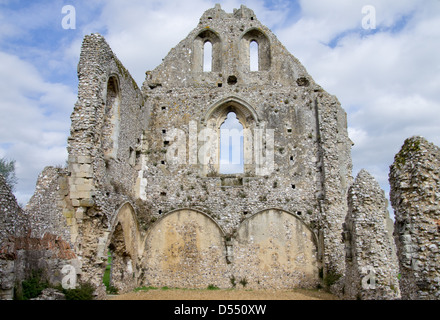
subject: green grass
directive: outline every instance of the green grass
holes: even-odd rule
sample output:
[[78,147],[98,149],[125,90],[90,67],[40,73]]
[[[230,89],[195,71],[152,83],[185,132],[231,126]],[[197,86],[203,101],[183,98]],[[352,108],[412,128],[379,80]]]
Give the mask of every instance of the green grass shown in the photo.
[[118,289],[110,284],[110,278],[112,259],[111,252],[108,252],[108,256],[107,265],[104,274],[103,278],[103,282],[106,287],[106,290],[108,294],[116,294],[118,293]]
[[158,290],[158,288],[157,287],[149,286],[148,287],[142,286],[144,287],[139,287],[134,289],[135,292],[144,291],[154,290]]
[[207,290],[219,290],[219,287],[216,286],[212,284],[210,284],[209,286],[208,284]]

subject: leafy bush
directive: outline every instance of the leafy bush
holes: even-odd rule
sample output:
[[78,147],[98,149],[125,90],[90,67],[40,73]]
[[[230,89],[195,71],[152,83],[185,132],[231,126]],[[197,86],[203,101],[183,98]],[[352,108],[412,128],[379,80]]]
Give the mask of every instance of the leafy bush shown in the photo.
[[92,284],[88,283],[81,283],[78,288],[72,289],[64,289],[62,290],[66,297],[66,300],[93,300],[93,294],[95,290],[95,288]]
[[22,287],[21,294],[18,294],[16,297],[17,300],[27,300],[38,297],[44,289],[48,288],[49,286],[48,282],[42,279],[42,270],[33,270],[30,277],[23,281],[21,287]]

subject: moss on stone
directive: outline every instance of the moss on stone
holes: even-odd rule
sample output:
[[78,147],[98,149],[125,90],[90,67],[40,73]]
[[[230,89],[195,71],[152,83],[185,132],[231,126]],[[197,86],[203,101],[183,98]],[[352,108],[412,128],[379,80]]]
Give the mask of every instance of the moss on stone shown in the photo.
[[406,139],[403,146],[399,153],[397,153],[394,159],[394,163],[397,168],[397,169],[401,169],[405,164],[407,159],[417,152],[420,151],[420,142],[422,142],[418,139]]

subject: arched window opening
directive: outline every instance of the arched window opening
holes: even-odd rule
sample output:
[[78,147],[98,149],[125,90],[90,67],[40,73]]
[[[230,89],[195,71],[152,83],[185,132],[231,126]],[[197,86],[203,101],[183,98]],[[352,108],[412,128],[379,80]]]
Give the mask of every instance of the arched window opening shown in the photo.
[[227,174],[244,173],[243,131],[243,126],[238,120],[236,115],[234,112],[230,112],[227,117],[227,118],[220,128],[220,168],[219,172],[222,174]]
[[259,71],[259,49],[257,41],[254,40],[250,42],[250,71]]
[[243,66],[243,70],[248,71],[265,71],[270,70],[271,62],[271,45],[268,37],[260,30],[255,28],[246,32],[242,37],[240,41],[240,61]]
[[114,107],[117,102],[118,96],[118,86],[116,78],[113,76],[108,79],[107,86],[107,96],[106,101],[105,114],[109,114]]
[[104,109],[104,125],[103,130],[102,149],[106,158],[116,158],[118,150],[119,127],[120,103],[120,94],[117,77],[112,76],[108,79],[107,86],[106,99],[106,103]]
[[203,71],[206,72],[211,72],[212,70],[212,44],[210,41],[206,41],[204,44],[203,53]]
[[193,71],[198,72],[220,72],[222,69],[222,45],[221,40],[216,32],[211,29],[204,29],[195,37],[192,57]]

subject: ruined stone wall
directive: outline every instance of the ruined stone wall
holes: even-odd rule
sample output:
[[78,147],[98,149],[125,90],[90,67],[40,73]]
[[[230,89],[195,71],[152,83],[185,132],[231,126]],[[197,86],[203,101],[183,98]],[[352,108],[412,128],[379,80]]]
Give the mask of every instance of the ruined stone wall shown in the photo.
[[398,279],[398,266],[397,257],[393,249],[395,245],[392,235],[388,233],[388,225],[389,215],[387,209],[387,202],[383,191],[373,177],[366,170],[361,170],[350,188],[348,199],[349,210],[346,219],[344,237],[346,244],[346,267],[344,293],[345,299],[359,299],[363,300],[372,299],[400,299],[400,293]]
[[[73,265],[79,268],[80,262],[72,249],[68,223],[69,215],[64,204],[64,200],[68,192],[66,172],[62,169],[46,167],[38,178],[35,192],[24,211],[16,205],[12,194],[2,196],[2,202],[9,201],[9,205],[1,205],[5,211],[4,220],[0,225],[6,228],[3,238],[0,242],[0,248],[2,259],[2,264],[5,264],[5,273],[10,275],[0,276],[4,283],[3,287],[8,293],[6,298],[12,298],[13,289],[21,290],[21,281],[26,279],[36,271],[41,272],[42,277],[54,285],[61,283],[63,276],[62,270],[65,265]],[[79,274],[81,269],[77,268]]]
[[320,283],[316,235],[296,216],[277,209],[270,209],[259,213],[247,219],[242,223],[237,231],[237,235],[232,239],[232,256],[228,257],[232,260],[232,269],[231,273],[237,284],[241,281],[246,281],[246,288],[256,289],[261,288],[280,289],[303,288],[316,288]]
[[116,226],[112,224],[115,220],[119,208],[127,201],[135,202],[135,188],[141,156],[139,148],[141,144],[146,119],[142,94],[131,76],[111,50],[103,37],[97,34],[84,37],[78,69],[79,84],[78,89],[78,99],[71,117],[72,121],[71,132],[68,142],[69,164],[69,195],[75,214],[72,220],[72,235],[76,252],[83,260],[83,280],[89,280],[97,285],[101,285],[111,236]]
[[[29,250],[43,241],[47,245],[68,243],[80,263],[76,264],[80,281],[91,281],[103,293],[102,279],[109,251],[113,254],[112,282],[122,293],[138,285],[205,287],[210,284],[226,287],[246,276],[251,288],[316,287],[323,276],[342,276],[345,270],[342,226],[347,209],[347,190],[351,182],[350,140],[347,133],[346,115],[336,98],[318,86],[296,58],[289,53],[270,30],[258,21],[253,11],[243,6],[228,14],[217,5],[204,13],[195,29],[170,52],[156,69],[148,71],[141,91],[101,35],[93,34],[84,38],[78,69],[78,98],[71,116],[72,123],[68,146],[68,171],[44,171],[39,189],[31,202],[33,240],[23,247]],[[230,112],[234,112],[244,129],[243,138],[244,173],[222,174],[219,169],[219,128]],[[206,42],[212,43],[211,71],[204,71],[203,51]],[[250,70],[250,44],[258,42],[258,71]]]
[[182,209],[170,213],[159,220],[151,230],[145,242],[145,253],[144,264],[145,276],[143,284],[159,287],[163,286],[192,288],[207,288],[210,284],[227,289],[230,285],[230,273],[224,253],[225,248],[223,231],[219,227],[211,218],[200,212],[189,209]]
[[143,269],[146,276],[141,281],[145,286],[164,286],[194,288],[205,288],[212,285],[222,288],[242,287],[254,289],[261,288],[282,289],[299,288],[316,288],[319,283],[316,238],[312,231],[299,219],[290,213],[276,209],[265,210],[250,217],[243,222],[233,237],[225,236],[224,231],[213,219],[204,213],[193,209],[179,209],[162,216],[150,231],[145,241],[145,252]]
[[[347,204],[347,194],[349,186],[352,184],[352,176],[351,149],[352,143],[348,136],[346,114],[335,97],[327,94],[319,94],[315,101],[316,107],[318,134],[317,139],[319,143],[318,160],[317,167],[320,172],[319,181],[321,185],[321,189],[317,196],[320,210],[320,214],[318,218],[319,228],[319,240],[322,244],[323,248],[324,277],[328,276],[343,279],[342,277],[345,271],[344,246],[340,236],[342,232],[342,226],[348,209]],[[336,282],[333,292],[341,292],[342,283]]]
[[391,203],[395,212],[395,229],[394,233],[399,259],[401,279],[400,284],[403,299],[440,299],[440,255],[439,251],[440,241],[439,233],[440,225],[440,149],[422,137],[413,137],[406,140],[401,149],[396,155],[390,170],[389,178],[391,187],[390,192]]
[[67,172],[63,169],[50,167],[46,167],[39,175],[37,180],[35,192],[29,201],[26,207],[26,212],[28,216],[29,222],[27,226],[31,232],[30,236],[34,238],[41,238],[46,234],[50,234],[58,236],[67,242],[71,241],[69,224],[73,214],[71,208],[67,208],[65,204],[68,193],[67,176]]
[[[234,234],[244,219],[265,209],[278,208],[296,215],[319,237],[317,253],[319,264],[325,262],[325,269],[342,275],[344,271],[344,250],[340,235],[347,208],[346,192],[351,182],[351,145],[346,128],[346,116],[338,101],[317,85],[296,58],[289,53],[270,30],[258,21],[253,11],[243,6],[231,14],[225,12],[218,6],[203,13],[198,26],[167,55],[160,66],[148,73],[142,89],[150,116],[143,151],[145,155],[145,164],[142,168],[145,183],[140,191],[152,213],[157,218],[173,209],[190,207],[203,211],[218,223],[229,237]],[[234,112],[247,132],[244,136],[245,173],[228,175],[220,174],[218,168],[218,149],[214,143],[207,154],[200,154],[207,143],[202,133],[208,128],[217,133],[228,112]],[[201,66],[202,46],[206,41],[213,43],[212,71],[204,72]],[[259,71],[249,71],[249,41],[259,41]],[[260,154],[257,146],[258,129],[262,131],[265,148]],[[273,167],[257,162],[262,158],[273,155]],[[267,135],[273,129],[273,140]],[[176,157],[181,151],[184,157]],[[177,128],[180,135],[175,134]]]
[[10,189],[6,182],[5,178],[0,173],[0,300],[12,299],[14,294],[14,289],[16,277],[15,272],[15,261],[16,257],[14,245],[14,237],[16,232],[15,227],[17,216],[23,215],[22,211]]

